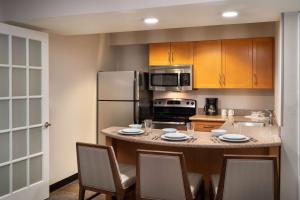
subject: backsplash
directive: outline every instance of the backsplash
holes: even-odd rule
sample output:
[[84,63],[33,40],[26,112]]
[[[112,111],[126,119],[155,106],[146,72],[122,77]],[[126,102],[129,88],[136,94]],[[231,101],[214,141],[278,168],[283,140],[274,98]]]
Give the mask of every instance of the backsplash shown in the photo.
[[274,109],[274,94],[273,90],[266,90],[234,89],[205,89],[201,90],[196,90],[184,92],[154,92],[154,99],[161,98],[180,98],[193,99],[197,100],[198,110],[204,107],[205,102],[205,98],[211,97],[218,98],[218,105],[219,109],[225,108],[226,109],[250,110],[263,110],[267,109],[272,110]]

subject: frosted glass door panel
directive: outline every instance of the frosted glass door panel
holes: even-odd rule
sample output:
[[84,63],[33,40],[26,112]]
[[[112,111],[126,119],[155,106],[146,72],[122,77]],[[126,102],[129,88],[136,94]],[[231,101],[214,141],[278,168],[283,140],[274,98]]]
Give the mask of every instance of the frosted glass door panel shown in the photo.
[[9,170],[9,165],[5,165],[7,166],[0,167],[0,197],[4,195],[9,193],[9,190],[10,182],[9,176],[10,172],[9,174],[10,168]]
[[7,100],[0,100],[0,130],[9,129],[9,101]]
[[13,159],[15,159],[23,157],[27,155],[27,131],[26,129],[24,130],[16,131],[12,132],[13,136],[12,148],[13,150]]
[[0,164],[5,162],[9,161],[9,132],[5,133],[0,133]]
[[14,68],[12,70],[12,95],[15,96],[26,96],[26,69]]
[[0,97],[8,97],[9,95],[9,68],[5,67],[1,67],[0,65]]
[[29,75],[29,95],[32,96],[37,95],[41,95],[41,70],[31,69],[30,68]]
[[30,125],[41,124],[41,99],[30,99],[29,102],[29,121]]
[[48,72],[48,34],[0,23],[0,200],[13,200],[20,199],[28,200],[49,199],[49,152],[48,154],[49,146],[48,129],[42,125],[49,120],[49,101]]
[[32,184],[42,180],[42,156],[36,156],[38,157],[34,157],[30,159],[30,184]]
[[31,40],[30,38],[29,43],[29,65],[32,66],[39,66],[40,68],[41,64],[41,42],[36,40]]
[[15,191],[24,187],[27,185],[27,160],[24,160],[19,162],[13,163],[13,191]]
[[29,129],[30,147],[30,154],[33,154],[41,152],[42,148],[42,127],[36,127],[38,128],[33,128]]
[[0,64],[8,64],[9,58],[9,37],[8,35],[0,34]]
[[12,122],[13,128],[22,127],[26,126],[26,114],[27,116],[26,107],[26,100],[24,99],[18,99],[16,100],[12,100]]
[[15,65],[19,65],[26,66],[26,40],[25,38],[17,37],[13,36],[12,39],[12,64]]

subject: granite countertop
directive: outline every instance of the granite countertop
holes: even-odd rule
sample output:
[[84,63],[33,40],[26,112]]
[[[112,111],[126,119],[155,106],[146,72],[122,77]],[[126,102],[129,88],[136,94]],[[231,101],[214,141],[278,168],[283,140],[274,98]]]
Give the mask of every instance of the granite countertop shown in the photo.
[[[212,139],[212,132],[200,132],[196,131],[192,133],[188,133],[186,134],[191,135],[197,139],[192,142],[187,141],[175,142],[171,141],[167,141],[160,139],[154,140],[153,137],[163,134],[162,130],[158,129],[153,129],[149,135],[144,134],[136,136],[127,136],[119,134],[118,131],[125,127],[110,127],[101,131],[107,137],[115,139],[138,143],[154,145],[170,146],[177,147],[202,148],[223,148],[221,149],[229,148],[249,148],[272,147],[276,147],[281,146],[281,140],[279,134],[279,129],[276,124],[271,126],[267,125],[263,127],[242,127],[241,132],[249,137],[253,138],[258,141],[252,141],[240,143],[233,143],[225,142],[218,140],[216,141]],[[240,129],[233,125],[233,118],[222,119],[224,123],[221,128],[226,130],[230,133],[239,133]],[[234,117],[237,122],[245,118],[242,117],[238,117]],[[202,116],[198,118],[202,120]],[[195,115],[192,119],[197,117]],[[246,118],[248,121],[250,120]]]

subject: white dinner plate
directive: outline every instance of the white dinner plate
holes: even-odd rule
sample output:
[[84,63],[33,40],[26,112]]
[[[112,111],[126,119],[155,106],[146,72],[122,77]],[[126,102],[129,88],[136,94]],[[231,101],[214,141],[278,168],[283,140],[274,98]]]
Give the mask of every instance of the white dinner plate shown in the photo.
[[139,135],[144,133],[144,130],[139,129],[139,132],[124,132],[123,130],[119,130],[118,133],[124,135]]
[[166,135],[161,135],[161,139],[162,139],[170,141],[183,141],[193,138],[191,136],[187,136],[183,138],[169,138],[164,136]]
[[123,131],[121,132],[128,133],[138,133],[142,130],[138,128],[125,128],[121,130]]
[[225,134],[224,133],[223,138],[231,140],[245,140],[243,139],[247,138],[247,136],[240,134]]
[[171,133],[165,133],[164,135],[165,137],[173,139],[173,138],[178,139],[185,138],[188,136],[186,134],[178,132],[173,132]]
[[242,142],[246,142],[250,140],[250,138],[246,136],[245,138],[241,140],[231,139],[224,138],[224,135],[222,135],[218,137],[219,139],[227,142],[237,142],[235,143]]
[[163,132],[168,133],[173,133],[177,131],[177,129],[173,128],[166,128],[162,129]]

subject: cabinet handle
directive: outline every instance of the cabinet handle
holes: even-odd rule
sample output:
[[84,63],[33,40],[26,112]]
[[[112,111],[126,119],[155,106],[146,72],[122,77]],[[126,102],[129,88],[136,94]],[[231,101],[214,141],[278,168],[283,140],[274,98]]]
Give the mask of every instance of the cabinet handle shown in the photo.
[[222,74],[222,78],[223,86],[225,86],[225,76],[226,75]]
[[172,64],[174,61],[174,52],[172,52],[171,56]]
[[214,128],[214,126],[208,125],[204,125],[203,128]]
[[222,85],[222,76],[223,75],[219,74],[219,83],[221,87]]
[[257,76],[258,75],[254,74],[254,84],[257,85]]
[[168,58],[170,65],[171,63],[171,52],[169,50],[168,54]]

